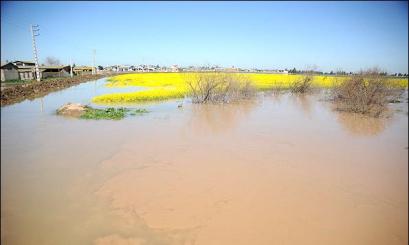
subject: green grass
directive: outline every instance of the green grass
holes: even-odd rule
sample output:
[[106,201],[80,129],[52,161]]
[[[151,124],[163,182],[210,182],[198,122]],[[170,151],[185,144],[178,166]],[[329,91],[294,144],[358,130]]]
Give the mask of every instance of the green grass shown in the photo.
[[2,83],[9,84],[18,84],[29,83],[33,81],[34,80],[27,80],[13,79],[14,80],[10,80],[2,81]]
[[108,120],[118,120],[122,119],[129,114],[130,115],[134,116],[140,114],[149,113],[147,112],[150,112],[145,109],[137,109],[133,110],[126,108],[112,108],[112,107],[104,109],[97,109],[89,107],[87,107],[86,112],[79,118],[84,119],[90,119],[99,120],[103,119]]
[[132,111],[131,110],[130,115],[131,115],[133,116],[143,114],[148,113],[150,112],[145,109],[137,109]]

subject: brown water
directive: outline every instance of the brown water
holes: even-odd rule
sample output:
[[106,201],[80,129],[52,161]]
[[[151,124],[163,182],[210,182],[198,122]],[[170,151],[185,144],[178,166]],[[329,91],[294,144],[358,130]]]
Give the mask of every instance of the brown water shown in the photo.
[[53,115],[54,109],[69,99],[84,103],[91,97],[88,83],[40,99],[2,108],[1,145],[1,208],[2,244],[267,244],[406,244],[408,240],[408,126],[407,103],[391,105],[392,115],[386,119],[374,119],[332,111],[329,104],[320,100],[319,96],[264,95],[253,101],[227,105],[193,105],[185,102],[182,109],[177,109],[177,101],[147,106],[152,112],[143,116],[127,118],[121,121],[93,121],[71,120]]

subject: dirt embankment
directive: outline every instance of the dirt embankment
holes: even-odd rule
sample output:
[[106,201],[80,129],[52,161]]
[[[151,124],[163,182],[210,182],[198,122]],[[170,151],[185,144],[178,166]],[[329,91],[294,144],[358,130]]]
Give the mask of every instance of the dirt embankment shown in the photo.
[[1,91],[1,106],[9,105],[15,103],[23,101],[26,99],[33,99],[47,95],[49,93],[63,89],[85,82],[98,79],[99,79],[108,75],[104,75],[99,74],[97,75],[87,75],[74,77],[64,78],[60,78],[48,79],[43,81],[37,82],[36,81],[31,83],[2,88]]

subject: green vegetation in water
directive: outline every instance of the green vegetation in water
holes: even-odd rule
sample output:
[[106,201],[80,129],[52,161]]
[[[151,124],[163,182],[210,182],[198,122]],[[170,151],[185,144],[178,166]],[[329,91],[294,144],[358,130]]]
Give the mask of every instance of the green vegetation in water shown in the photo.
[[133,110],[126,108],[112,108],[112,107],[104,109],[97,109],[89,107],[87,107],[85,113],[79,118],[84,119],[91,119],[98,120],[102,119],[113,120],[118,120],[123,119],[129,112],[129,115],[136,115],[150,112],[145,109],[137,109]]
[[114,109],[116,108],[97,109],[89,107],[87,107],[85,113],[79,118],[86,119],[94,119],[98,120],[102,119],[117,120],[124,118],[128,109],[124,108],[120,108]]
[[145,109],[135,109],[134,111],[133,109],[130,113],[130,115],[134,116],[137,115],[142,114],[149,113],[149,111]]

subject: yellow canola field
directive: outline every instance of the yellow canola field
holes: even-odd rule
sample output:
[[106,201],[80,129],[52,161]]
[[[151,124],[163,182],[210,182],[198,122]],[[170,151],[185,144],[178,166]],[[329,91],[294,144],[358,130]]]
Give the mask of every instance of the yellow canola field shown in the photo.
[[[106,94],[95,97],[91,100],[95,103],[103,104],[145,102],[167,100],[165,99],[183,98],[188,92],[188,88],[186,82],[187,78],[196,73],[137,73],[133,74],[128,74],[120,75],[109,78],[106,87],[113,87],[140,86],[147,88],[146,90],[131,92]],[[302,75],[268,74],[251,73],[247,74],[240,74],[240,76],[244,77],[253,82],[258,91],[276,88],[288,88],[293,82],[302,78]],[[316,75],[313,79],[313,86],[324,88],[329,88],[349,77],[340,77]],[[408,87],[408,79],[392,79],[395,86]]]

